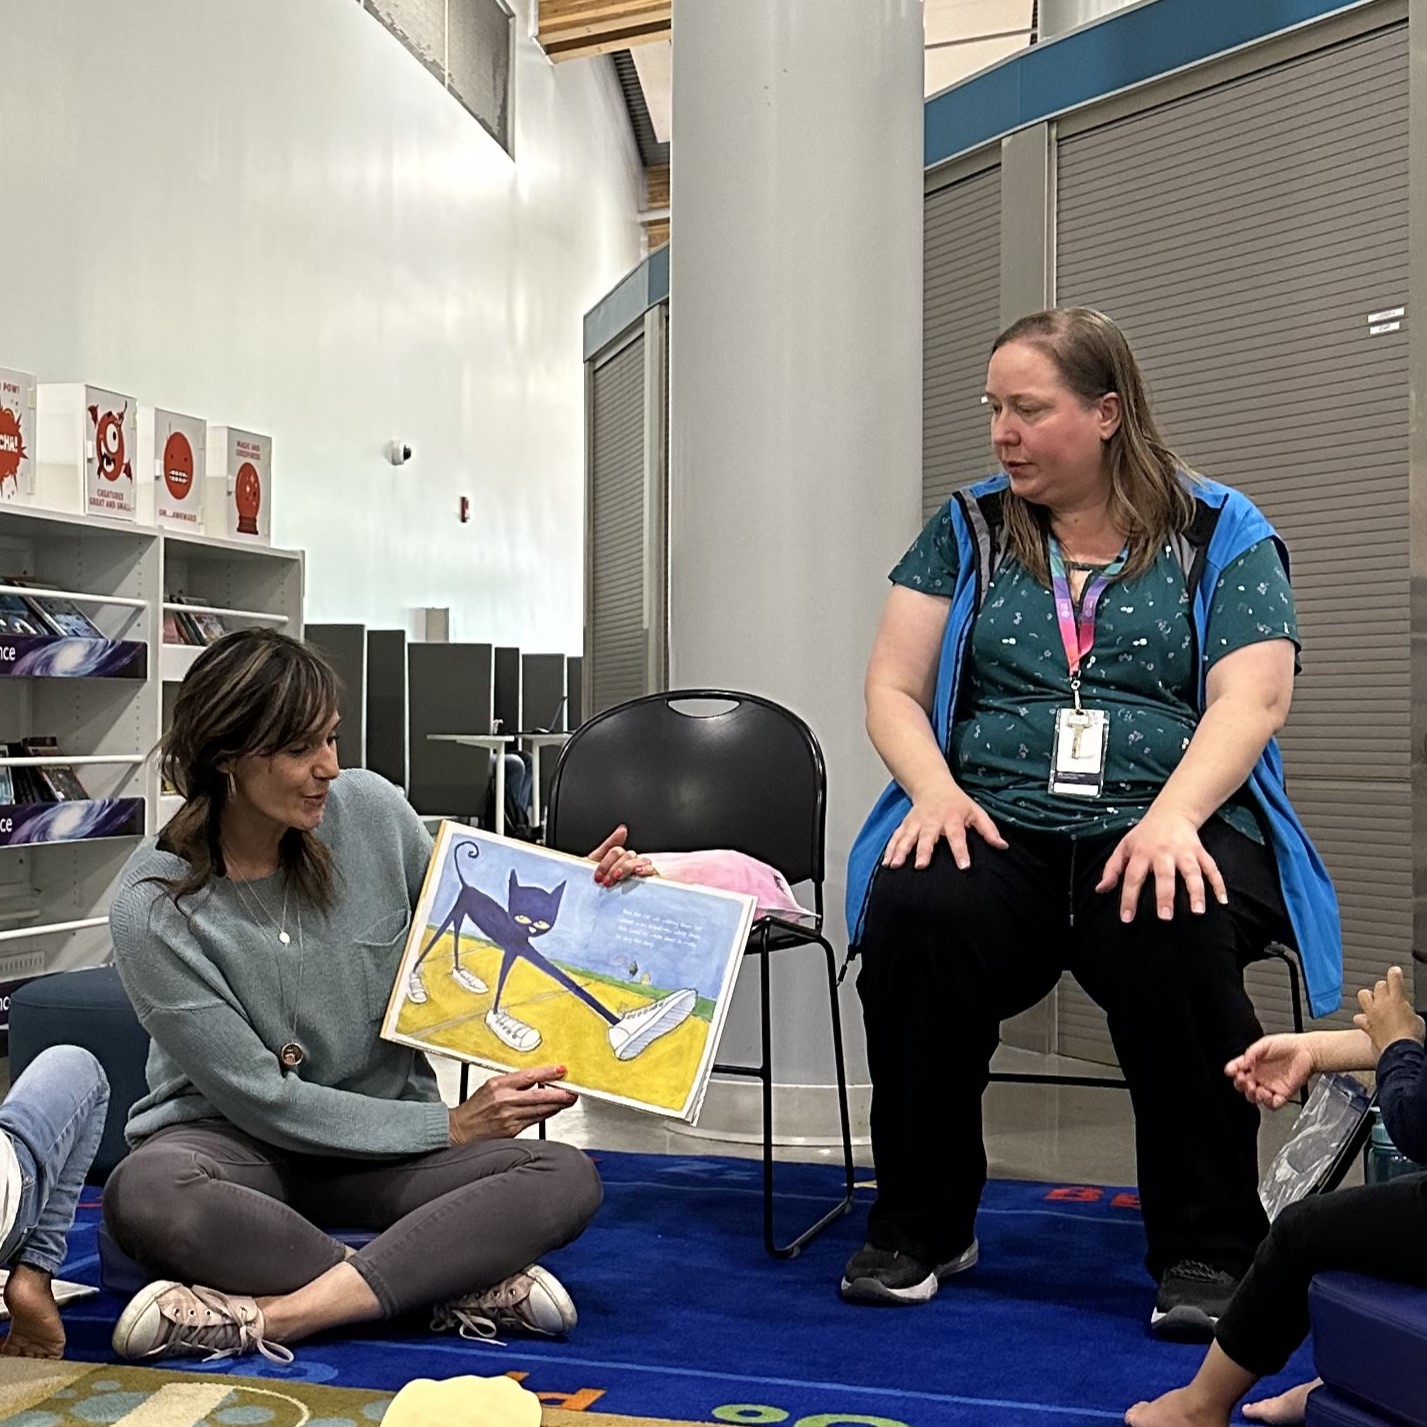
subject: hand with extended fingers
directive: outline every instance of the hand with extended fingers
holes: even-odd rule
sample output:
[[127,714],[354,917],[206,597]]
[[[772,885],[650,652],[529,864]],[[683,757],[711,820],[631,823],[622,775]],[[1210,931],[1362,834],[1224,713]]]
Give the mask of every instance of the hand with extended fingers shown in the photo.
[[658,875],[649,860],[625,846],[628,833],[627,827],[621,824],[596,848],[588,856],[588,860],[595,862],[594,880],[601,885],[612,885],[630,876],[648,877]]
[[1424,1021],[1416,1013],[1404,990],[1404,980],[1401,967],[1389,967],[1385,978],[1376,982],[1372,989],[1364,988],[1357,993],[1361,1011],[1353,1017],[1354,1024],[1368,1035],[1379,1054],[1397,1040],[1413,1039],[1420,1043],[1424,1041]]
[[1284,1033],[1262,1037],[1226,1065],[1224,1072],[1232,1078],[1235,1088],[1253,1103],[1268,1109],[1279,1109],[1300,1090],[1317,1068],[1308,1038],[1304,1035]]
[[949,780],[942,787],[913,801],[913,805],[887,843],[882,859],[882,866],[899,868],[914,854],[914,868],[921,869],[929,866],[936,843],[944,837],[950,847],[958,868],[965,870],[970,866],[971,851],[968,833],[973,830],[991,846],[1002,850],[1008,846],[990,816],[956,784]]
[[1208,891],[1221,903],[1227,903],[1227,889],[1216,862],[1204,847],[1197,827],[1189,818],[1151,808],[1143,819],[1125,835],[1107,861],[1096,891],[1104,894],[1120,886],[1120,918],[1124,923],[1134,920],[1143,886],[1152,875],[1154,880],[1156,915],[1161,920],[1172,920],[1177,881],[1183,879],[1192,913],[1203,914]]
[[566,1075],[566,1067],[559,1065],[544,1065],[493,1076],[462,1103],[449,1111],[451,1145],[462,1145],[488,1139],[511,1138],[577,1102],[577,1095],[555,1083]]

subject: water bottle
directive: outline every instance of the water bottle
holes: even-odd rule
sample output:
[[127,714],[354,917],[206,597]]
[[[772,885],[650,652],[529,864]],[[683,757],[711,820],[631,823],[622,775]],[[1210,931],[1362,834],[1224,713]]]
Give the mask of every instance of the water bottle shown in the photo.
[[1380,1184],[1401,1175],[1423,1172],[1427,1167],[1411,1160],[1401,1153],[1393,1143],[1381,1118],[1380,1108],[1375,1104],[1371,1110],[1371,1130],[1368,1142],[1364,1150],[1364,1183],[1369,1184]]

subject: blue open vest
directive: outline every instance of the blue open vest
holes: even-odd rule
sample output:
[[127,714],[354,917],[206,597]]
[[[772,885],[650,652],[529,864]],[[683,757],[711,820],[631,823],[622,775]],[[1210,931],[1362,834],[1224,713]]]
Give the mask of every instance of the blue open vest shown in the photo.
[[[1271,739],[1247,781],[1271,841],[1313,1016],[1327,1015],[1339,1009],[1342,991],[1342,941],[1338,903],[1330,877],[1287,797],[1278,743]],[[971,628],[991,576],[1002,556],[1000,504],[1009,479],[1000,473],[952,495],[947,504],[958,543],[959,571],[944,633],[931,718],[940,747],[948,751]],[[1170,542],[1189,589],[1198,665],[1198,707],[1202,713],[1205,702],[1207,627],[1210,607],[1222,570],[1265,537],[1277,541],[1287,568],[1287,555],[1270,523],[1246,496],[1224,485],[1195,479],[1196,514],[1188,529]],[[872,880],[887,842],[910,808],[910,798],[892,781],[878,799],[854,843],[849,857],[846,914],[852,948],[860,942]]]

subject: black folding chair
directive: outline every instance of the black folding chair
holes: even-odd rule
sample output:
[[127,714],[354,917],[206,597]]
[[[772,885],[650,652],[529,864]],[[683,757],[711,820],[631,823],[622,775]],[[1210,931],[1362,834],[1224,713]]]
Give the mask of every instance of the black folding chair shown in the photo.
[[[1020,1072],[994,1071],[989,1078],[992,1083],[1019,1083],[1042,1084],[1067,1087],[1109,1088],[1128,1089],[1127,1081],[1117,1076],[1088,1076],[1047,1072]],[[1279,960],[1284,964],[1289,980],[1292,1019],[1295,1032],[1302,1033],[1304,1025],[1300,967],[1297,952],[1281,943],[1270,942],[1255,960]],[[1300,1089],[1298,1097],[1300,1105],[1307,1105],[1308,1090],[1306,1085]]]
[[[812,729],[787,709],[753,694],[704,689],[656,693],[619,705],[591,718],[569,739],[559,759],[548,800],[545,841],[552,848],[581,855],[598,845],[616,824],[627,824],[629,845],[642,852],[733,849],[776,867],[791,884],[813,883],[816,917],[808,921],[766,915],[754,921],[746,953],[759,957],[761,996],[761,1057],[758,1066],[714,1064],[715,1072],[757,1078],[762,1083],[764,1242],[770,1255],[790,1259],[813,1236],[852,1207],[853,1160],[834,953],[822,930],[827,772]],[[773,1103],[769,956],[774,952],[806,945],[821,946],[825,960],[845,1176],[843,1199],[783,1246],[775,1240],[773,1208]]]

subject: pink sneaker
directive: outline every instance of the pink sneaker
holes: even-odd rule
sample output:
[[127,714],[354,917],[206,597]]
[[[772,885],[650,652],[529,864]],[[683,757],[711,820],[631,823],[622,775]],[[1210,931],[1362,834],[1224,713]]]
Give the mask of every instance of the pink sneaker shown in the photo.
[[252,1297],[225,1294],[196,1284],[191,1288],[172,1281],[158,1280],[137,1293],[120,1316],[112,1337],[112,1348],[119,1357],[134,1360],[174,1356],[199,1356],[206,1361],[257,1352],[275,1363],[291,1363],[294,1355],[288,1348],[264,1339],[264,1315]]

